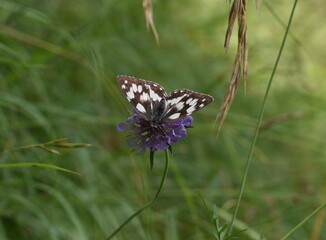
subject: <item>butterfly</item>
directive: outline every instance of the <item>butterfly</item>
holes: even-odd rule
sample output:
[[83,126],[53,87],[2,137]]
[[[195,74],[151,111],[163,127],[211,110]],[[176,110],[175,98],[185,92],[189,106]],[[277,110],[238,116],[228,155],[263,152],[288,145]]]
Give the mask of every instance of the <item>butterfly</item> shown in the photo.
[[147,121],[153,126],[157,126],[163,123],[172,122],[190,115],[206,106],[214,100],[212,96],[202,93],[196,92],[186,89],[178,89],[168,94],[160,84],[150,81],[128,76],[120,75],[116,77],[119,84],[127,99],[135,110],[143,119]]

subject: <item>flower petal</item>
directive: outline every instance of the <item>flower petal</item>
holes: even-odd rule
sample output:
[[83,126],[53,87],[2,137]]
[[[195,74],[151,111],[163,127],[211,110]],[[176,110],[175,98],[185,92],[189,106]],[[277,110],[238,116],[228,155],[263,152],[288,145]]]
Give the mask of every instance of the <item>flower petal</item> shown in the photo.
[[121,122],[123,123],[119,123],[117,126],[117,130],[120,132],[123,132],[127,130],[128,130],[128,126],[125,122]]
[[193,118],[190,116],[188,116],[184,118],[183,121],[183,125],[189,127],[193,124]]

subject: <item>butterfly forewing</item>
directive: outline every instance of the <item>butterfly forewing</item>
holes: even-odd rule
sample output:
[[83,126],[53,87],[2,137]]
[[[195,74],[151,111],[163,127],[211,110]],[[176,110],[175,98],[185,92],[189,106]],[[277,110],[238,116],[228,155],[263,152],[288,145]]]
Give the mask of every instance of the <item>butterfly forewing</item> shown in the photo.
[[136,111],[147,120],[151,120],[154,114],[155,109],[159,106],[160,101],[167,95],[163,87],[156,83],[149,81],[128,76],[118,76],[117,79],[120,86],[122,90],[125,94],[127,99],[131,104]]
[[213,97],[202,93],[196,92],[186,89],[179,89],[169,94],[166,99],[167,103],[166,110],[163,117],[164,121],[171,121],[188,116],[197,111],[201,109],[213,101]]

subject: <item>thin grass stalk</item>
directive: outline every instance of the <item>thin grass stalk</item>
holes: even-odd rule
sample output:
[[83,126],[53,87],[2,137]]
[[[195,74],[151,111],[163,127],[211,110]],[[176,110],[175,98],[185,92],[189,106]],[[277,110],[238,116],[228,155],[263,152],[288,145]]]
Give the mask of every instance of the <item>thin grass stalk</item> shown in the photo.
[[123,223],[107,238],[106,239],[106,240],[110,240],[111,239],[117,234],[134,218],[139,215],[146,209],[152,206],[155,202],[159,196],[160,193],[163,187],[166,176],[167,176],[169,164],[169,157],[168,150],[165,150],[165,166],[162,178],[158,189],[156,193],[156,194],[152,200],[137,211],[132,215]]
[[285,33],[281,44],[280,49],[278,54],[267,86],[262,105],[261,107],[260,114],[257,124],[254,137],[248,154],[246,166],[239,193],[236,206],[235,211],[232,217],[231,223],[230,223],[228,231],[228,235],[231,235],[234,222],[235,219],[239,208],[243,193],[249,169],[251,162],[254,149],[259,133],[259,131],[262,121],[266,105],[267,99],[267,98],[269,94],[276,70],[284,48],[285,44],[289,31],[292,21],[295,10],[297,4],[297,0],[295,0],[293,6],[289,19]]
[[288,237],[289,237],[297,230],[303,225],[312,217],[316,214],[322,209],[326,206],[326,203],[324,203],[315,210],[304,219],[296,226],[282,238],[280,239],[283,240],[288,239]]
[[0,163],[0,168],[19,168],[24,167],[22,168],[30,167],[37,168],[35,167],[42,168],[56,170],[61,171],[78,175],[80,175],[79,173],[68,169],[64,168],[51,164],[47,164],[32,162],[28,162],[30,163]]

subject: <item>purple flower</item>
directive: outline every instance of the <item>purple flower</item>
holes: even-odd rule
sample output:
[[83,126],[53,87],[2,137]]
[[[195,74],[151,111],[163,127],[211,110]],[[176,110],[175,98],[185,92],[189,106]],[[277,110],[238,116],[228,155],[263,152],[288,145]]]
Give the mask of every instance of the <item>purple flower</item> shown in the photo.
[[127,121],[122,123],[118,124],[117,129],[121,132],[128,132],[127,145],[132,148],[133,148],[137,155],[141,155],[148,149],[152,152],[159,150],[165,150],[171,147],[171,144],[177,144],[179,140],[185,138],[187,134],[186,129],[187,127],[191,127],[193,120],[191,116],[187,116],[181,119],[178,119],[172,122],[167,122],[154,125],[150,122],[143,118],[136,112],[134,112],[132,117],[129,117]]

